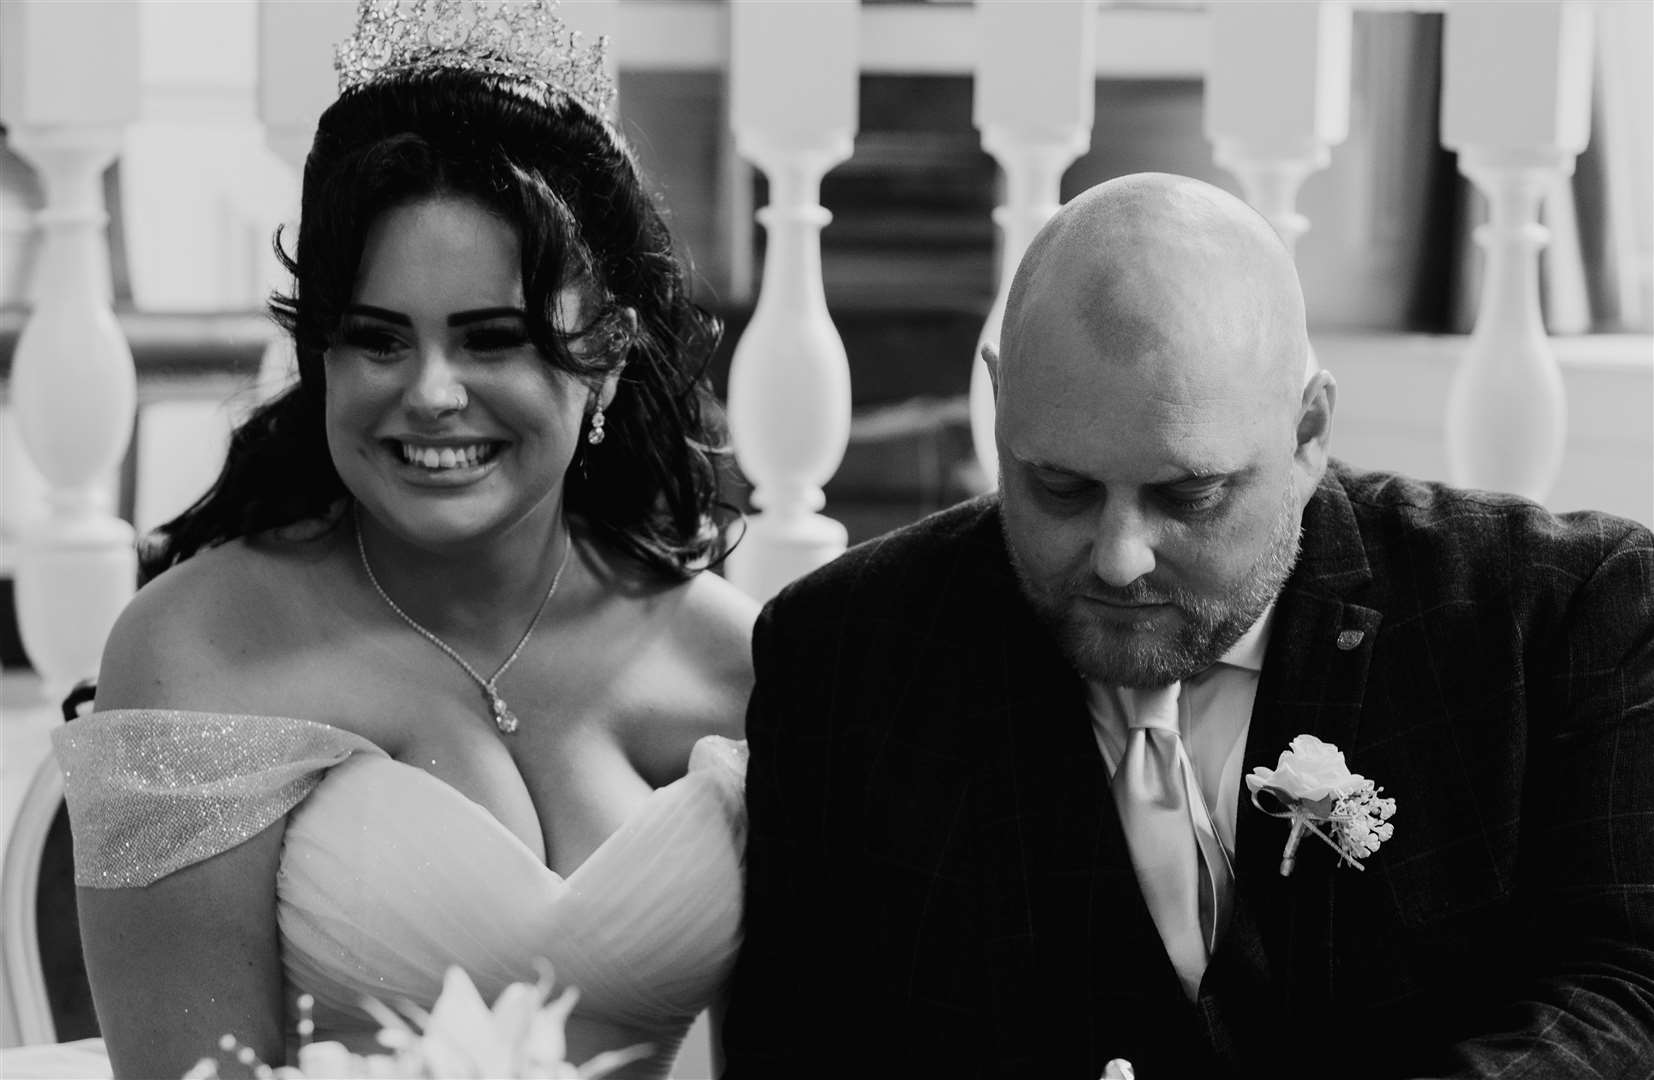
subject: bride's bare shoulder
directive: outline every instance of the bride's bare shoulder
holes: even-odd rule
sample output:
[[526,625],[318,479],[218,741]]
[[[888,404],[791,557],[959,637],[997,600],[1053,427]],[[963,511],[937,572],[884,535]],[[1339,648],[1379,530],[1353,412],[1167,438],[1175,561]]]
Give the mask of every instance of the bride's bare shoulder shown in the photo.
[[158,575],[139,590],[116,620],[105,645],[98,680],[98,708],[167,708],[230,711],[242,669],[265,651],[296,632],[293,616],[322,590],[332,546],[327,540],[250,542],[234,540],[195,555]]
[[744,698],[751,685],[751,633],[760,607],[744,592],[712,570],[701,570],[682,580],[668,580],[629,557],[619,555],[602,544],[587,540],[579,549],[607,609],[620,614],[626,629],[618,631],[623,636],[647,641],[647,646],[632,653],[637,660],[656,664],[665,659],[670,669],[691,674],[694,681],[716,687],[727,686]]
[[713,572],[703,572],[668,590],[652,607],[651,617],[660,633],[650,636],[654,646],[636,657],[635,676],[627,682],[638,697],[639,714],[650,717],[648,740],[666,754],[674,774],[686,766],[689,749],[701,735],[716,734],[736,739],[743,736],[745,712],[753,681],[751,634],[759,606],[742,591]]
[[744,592],[721,576],[709,571],[698,574],[680,586],[681,600],[676,607],[673,622],[675,632],[686,648],[705,655],[705,659],[715,667],[732,669],[744,682],[750,683],[751,661],[750,645],[753,626],[759,609],[757,603]]

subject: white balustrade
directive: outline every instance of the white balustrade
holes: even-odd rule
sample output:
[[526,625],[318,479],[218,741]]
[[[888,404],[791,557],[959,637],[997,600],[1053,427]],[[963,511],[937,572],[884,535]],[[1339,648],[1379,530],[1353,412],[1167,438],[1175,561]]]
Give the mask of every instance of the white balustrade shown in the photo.
[[214,392],[206,396],[191,385],[168,386],[166,396],[154,397],[155,386],[147,380],[140,392],[139,419],[133,449],[135,460],[131,521],[140,537],[173,519],[197,501],[211,486],[220,473],[229,444],[232,423],[240,420],[243,395],[209,383]]
[[0,6],[0,109],[13,149],[35,167],[45,193],[29,314],[14,351],[9,401],[27,452],[49,486],[47,516],[18,541],[15,584],[17,612],[23,644],[48,693],[55,696],[79,678],[95,675],[107,631],[135,588],[136,561],[131,527],[111,513],[111,480],[127,448],[135,415],[136,383],[132,354],[111,309],[112,286],[102,176],[121,148],[123,126],[133,120],[137,93],[137,8],[128,3],[64,4],[43,0],[10,0]]
[[[1330,164],[1331,148],[1344,141],[1348,133],[1351,66],[1352,13],[1349,4],[1333,0],[1239,0],[1212,7],[1212,51],[1203,97],[1205,133],[1213,145],[1214,160],[1238,178],[1247,201],[1269,222],[1291,253],[1310,223],[1296,208],[1298,192],[1306,177]],[[1320,367],[1312,348],[1306,359],[1306,376]]]
[[1352,16],[1349,4],[1334,1],[1243,0],[1211,6],[1212,53],[1204,91],[1204,129],[1214,148],[1214,160],[1237,177],[1249,202],[1268,220],[1291,250],[1308,227],[1308,220],[1296,210],[1297,193],[1305,178],[1329,164],[1331,147],[1347,138],[1349,114]]
[[1609,261],[1618,271],[1611,276],[1619,325],[1628,330],[1654,331],[1654,197],[1654,98],[1649,75],[1654,57],[1654,3],[1614,3],[1597,5],[1598,91],[1593,122],[1606,173]]
[[[924,3],[865,3],[859,17],[858,63],[863,74],[936,75],[970,76],[975,72],[979,55],[975,4],[937,0]],[[1203,76],[1209,51],[1207,6],[1173,0],[1169,3],[1095,3],[1096,70],[1099,78],[1144,79],[1189,79]],[[723,72],[729,61],[729,0],[626,0],[618,5],[614,45],[621,65],[626,71]],[[1066,0],[1026,0],[1031,4],[1051,4]],[[1440,0],[1415,0],[1424,7]],[[781,3],[801,3],[809,0],[776,0]]]
[[245,2],[203,4],[186,0],[140,0],[138,7],[139,120],[126,128],[121,170],[122,236],[134,308],[143,311],[197,312],[254,309],[278,281],[275,262],[269,256],[269,237],[284,197],[283,176],[264,144],[255,116],[256,8]]
[[[289,169],[290,191],[282,236],[290,251],[297,238],[300,181],[319,117],[337,97],[338,77],[333,65],[334,46],[350,35],[355,23],[355,3],[316,3],[305,0],[258,0],[258,112],[264,126],[266,144]],[[275,333],[261,358],[254,403],[269,399],[297,378],[297,357],[289,334]]]
[[258,0],[258,110],[269,146],[300,175],[320,116],[337,97],[337,75],[333,66],[334,46],[350,35],[355,23],[355,3],[316,3],[305,0]]
[[27,296],[27,284],[33,262],[34,236],[33,217],[42,204],[34,172],[4,146],[0,144],[0,308],[25,305]]
[[998,345],[1006,303],[1014,273],[1033,237],[1061,205],[1060,185],[1064,171],[1089,147],[1095,103],[1096,40],[1094,4],[1031,4],[1021,0],[977,0],[978,59],[974,87],[974,120],[984,148],[998,162],[1004,177],[1004,202],[992,212],[1000,231],[997,291],[976,347],[970,387],[970,421],[977,460],[989,485],[997,481],[998,470],[991,383],[981,354],[984,343]]
[[817,512],[826,504],[822,488],[838,467],[848,446],[851,408],[850,373],[844,346],[827,310],[821,264],[820,231],[832,217],[819,201],[824,173],[850,155],[857,122],[857,0],[817,0],[808,4],[737,0],[730,5],[731,33],[730,103],[737,151],[763,171],[769,182],[769,204],[755,215],[768,233],[765,261],[756,310],[733,355],[728,394],[728,418],[737,461],[753,485],[754,514],[728,564],[730,579],[760,600],[843,551],[848,535],[843,525]]
[[[35,218],[43,203],[35,171],[6,147],[0,148],[0,308],[27,308],[38,239]],[[47,516],[47,485],[30,459],[17,428],[14,408],[0,400],[0,574],[11,575],[14,541]]]
[[1486,256],[1476,327],[1449,389],[1446,424],[1449,476],[1457,484],[1511,492],[1539,500],[1547,495],[1560,469],[1566,431],[1566,406],[1561,376],[1540,314],[1539,254],[1547,239],[1538,212],[1546,192],[1572,174],[1576,155],[1585,147],[1589,133],[1593,18],[1591,6],[1562,0],[1478,1],[1449,4],[1445,24],[1441,141],[1459,152],[1460,169],[1488,199],[1489,220],[1476,234]]
[[0,573],[10,574],[14,542],[45,520],[49,509],[47,498],[49,487],[33,463],[18,431],[15,410],[10,403],[0,404]]

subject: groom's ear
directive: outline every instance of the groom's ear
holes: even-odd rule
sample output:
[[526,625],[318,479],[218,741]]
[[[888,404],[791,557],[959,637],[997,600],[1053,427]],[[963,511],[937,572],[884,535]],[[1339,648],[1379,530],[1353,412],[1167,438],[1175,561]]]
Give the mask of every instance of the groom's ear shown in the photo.
[[995,342],[984,342],[981,347],[980,355],[988,370],[993,397],[996,403],[999,389],[999,356]]

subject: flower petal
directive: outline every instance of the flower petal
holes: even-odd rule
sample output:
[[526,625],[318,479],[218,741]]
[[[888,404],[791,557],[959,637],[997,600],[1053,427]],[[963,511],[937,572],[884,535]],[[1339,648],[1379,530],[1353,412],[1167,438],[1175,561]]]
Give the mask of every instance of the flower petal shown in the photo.
[[584,1064],[573,1074],[582,1080],[592,1080],[603,1077],[628,1064],[648,1057],[653,1051],[649,1044],[636,1044],[622,1049],[603,1052],[595,1056]]
[[544,1001],[544,995],[536,984],[514,983],[509,986],[497,997],[492,1010],[492,1022],[495,1040],[503,1046],[516,1047],[523,1043],[535,1016]]
[[578,989],[569,986],[555,999],[541,1009],[533,1018],[528,1035],[525,1058],[536,1067],[546,1067],[565,1061],[567,1050],[565,1024],[579,998]]
[[299,1048],[297,1064],[300,1072],[309,1077],[354,1077],[362,1074],[352,1061],[353,1056],[342,1043],[334,1041],[311,1042]]

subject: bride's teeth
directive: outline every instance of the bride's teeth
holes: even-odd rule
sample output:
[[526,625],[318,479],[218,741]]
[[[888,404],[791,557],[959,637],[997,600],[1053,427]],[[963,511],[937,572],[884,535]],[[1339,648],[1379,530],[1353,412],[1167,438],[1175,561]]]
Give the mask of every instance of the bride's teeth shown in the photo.
[[406,462],[433,471],[476,466],[487,452],[487,448],[479,443],[461,447],[420,447],[403,443],[402,456]]

